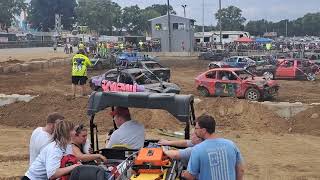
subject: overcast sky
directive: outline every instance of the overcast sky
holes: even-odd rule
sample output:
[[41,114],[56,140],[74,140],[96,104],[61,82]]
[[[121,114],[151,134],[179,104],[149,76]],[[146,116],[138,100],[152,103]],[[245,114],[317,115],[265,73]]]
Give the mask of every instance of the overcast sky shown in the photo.
[[[316,12],[320,12],[320,0],[222,0],[222,8],[232,5],[238,7],[243,11],[242,14],[247,20],[254,20],[265,19],[271,21],[278,21],[284,19],[290,19],[290,20],[298,18],[309,12],[313,13]],[[181,7],[182,3],[187,5],[186,12],[187,17],[195,19],[197,21],[196,24],[202,24],[202,0],[170,0],[170,4],[171,4],[178,15],[183,16],[183,8]],[[204,20],[206,25],[216,25],[216,21],[214,17],[214,13],[217,12],[219,4],[219,0],[204,0],[204,8],[205,16]],[[138,4],[137,5],[142,8],[149,6],[153,4],[166,4],[168,0],[112,0],[118,3],[122,7],[134,5]]]

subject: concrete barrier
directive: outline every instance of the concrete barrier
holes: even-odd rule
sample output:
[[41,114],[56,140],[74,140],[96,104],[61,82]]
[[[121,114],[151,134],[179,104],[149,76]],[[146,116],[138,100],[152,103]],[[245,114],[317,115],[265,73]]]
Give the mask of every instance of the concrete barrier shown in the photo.
[[14,64],[7,66],[3,67],[2,73],[4,74],[13,73],[20,72],[21,70],[20,71],[21,67],[20,69],[20,64]]
[[29,70],[40,70],[42,67],[42,63],[41,63],[38,61],[35,61],[27,63],[29,64]]
[[30,64],[24,63],[25,64],[21,64],[21,72],[26,72],[30,70]]
[[53,63],[54,68],[55,67],[62,66],[63,65],[63,61],[59,59],[60,60],[54,60]]
[[66,59],[64,59],[65,66],[66,65],[70,65],[71,64],[71,60],[68,58]]
[[49,60],[48,63],[48,67],[50,68],[54,67],[53,63],[54,62]]
[[46,60],[47,61],[43,61],[42,68],[43,69],[48,69],[49,67],[48,61]]
[[13,73],[20,72],[21,70],[21,64],[19,63],[17,64],[15,64],[11,65],[11,67],[10,72]]
[[[274,102],[266,101],[264,102],[252,102],[255,103],[259,103],[265,106],[269,109],[276,113],[278,116],[284,118],[289,119],[294,116],[301,112],[306,110],[310,108],[319,105],[311,104],[304,104],[300,102],[291,103],[287,102]],[[319,107],[320,109],[320,106]]]
[[7,66],[0,66],[0,74],[4,74],[22,72],[26,72],[30,71],[46,69],[54,67],[65,66],[70,64],[70,60],[69,58],[67,59],[60,59],[49,61],[51,60],[35,61],[27,62],[22,64],[18,63],[19,64],[14,64]]

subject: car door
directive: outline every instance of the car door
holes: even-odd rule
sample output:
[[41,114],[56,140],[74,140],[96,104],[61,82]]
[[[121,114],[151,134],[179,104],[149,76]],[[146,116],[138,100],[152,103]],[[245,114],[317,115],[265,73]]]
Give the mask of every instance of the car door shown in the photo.
[[214,95],[217,96],[221,96],[238,97],[241,86],[241,79],[240,81],[238,77],[233,71],[225,70],[221,70],[217,72],[217,77],[214,86],[215,91]]
[[295,71],[294,64],[294,60],[283,60],[278,66],[276,72],[276,78],[295,78]]
[[200,86],[206,87],[209,92],[209,94],[213,95],[215,91],[215,83],[217,75],[217,71],[215,70],[211,70],[207,72],[204,77],[203,76],[201,80],[200,78]]

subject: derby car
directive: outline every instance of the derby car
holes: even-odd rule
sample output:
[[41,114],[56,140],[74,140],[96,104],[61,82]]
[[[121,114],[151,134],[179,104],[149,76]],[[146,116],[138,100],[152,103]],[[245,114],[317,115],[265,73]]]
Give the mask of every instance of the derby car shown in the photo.
[[246,69],[256,65],[256,62],[253,60],[245,56],[235,56],[228,58],[223,60],[223,61],[216,62],[212,62],[208,64],[209,69],[218,68],[246,68]]
[[179,86],[173,83],[165,82],[160,79],[153,73],[147,69],[131,68],[133,69],[112,69],[101,75],[92,77],[89,81],[89,84],[92,90],[97,91],[105,91],[108,89],[111,91],[129,91],[142,92],[142,91],[160,93],[174,93],[179,94],[181,90]]
[[253,101],[256,101],[268,99],[275,97],[278,94],[279,86],[274,80],[267,80],[262,77],[258,77],[246,70],[238,68],[215,68],[207,71],[196,77],[195,82],[196,88],[201,96],[227,96],[243,98]]
[[213,51],[203,52],[199,53],[198,58],[198,59],[202,60],[206,60],[221,61],[225,58],[229,56],[229,53],[227,51],[221,50],[217,50]]
[[[101,112],[105,112],[105,110],[112,110],[118,106],[131,108],[156,109],[165,110],[178,120],[185,124],[185,139],[189,139],[190,127],[195,125],[195,118],[192,95],[185,95],[167,94],[149,93],[107,92],[93,92],[89,98],[88,109],[87,113],[90,117],[90,134],[91,146],[95,153],[98,153],[106,157],[109,161],[105,164],[87,166],[83,165],[76,168],[72,171],[69,180],[85,180],[89,179],[94,180],[104,179],[115,180],[133,179],[146,180],[173,180],[180,179],[183,168],[184,169],[182,161],[170,159],[163,154],[163,149],[170,149],[170,146],[161,146],[157,144],[158,140],[145,140],[144,147],[141,149],[130,149],[123,145],[122,149],[118,146],[113,148],[99,148],[97,124],[95,124],[95,116]],[[113,117],[114,129],[118,129],[115,124]]]
[[282,60],[278,60],[277,68],[275,73],[274,76],[275,79],[290,79],[307,80],[312,81],[316,80],[316,75],[320,73],[320,69],[318,65],[311,61],[306,59],[280,59]]
[[116,59],[114,54],[109,54],[105,57],[101,57],[100,55],[96,55],[92,58],[90,60],[93,66],[88,69],[100,70],[108,68],[115,68],[116,63]]
[[121,64],[124,61],[128,62],[130,65],[130,63],[134,63],[138,61],[158,61],[158,58],[156,57],[154,57],[147,55],[142,54],[138,52],[123,52],[121,53],[117,56],[116,61],[117,64]]
[[146,69],[150,71],[156,75],[157,77],[163,81],[170,82],[170,78],[171,72],[169,68],[162,66],[159,62],[153,61],[137,61],[137,62],[129,64],[128,63],[124,63],[120,64],[119,68],[135,68]]
[[255,61],[256,66],[270,65],[274,65],[278,62],[277,61],[272,55],[253,55],[249,56],[249,58]]

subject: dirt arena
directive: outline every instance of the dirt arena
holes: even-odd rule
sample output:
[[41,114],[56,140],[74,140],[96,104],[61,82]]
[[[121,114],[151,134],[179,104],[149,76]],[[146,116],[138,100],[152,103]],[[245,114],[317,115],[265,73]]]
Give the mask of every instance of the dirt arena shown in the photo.
[[[320,108],[309,109],[298,114],[290,119],[283,119],[261,105],[252,103],[242,99],[226,98],[207,98],[199,97],[194,87],[194,77],[206,69],[209,61],[201,61],[194,58],[161,58],[161,63],[171,68],[172,74],[172,82],[176,83],[181,86],[183,94],[193,94],[201,100],[195,104],[196,116],[205,112],[214,116],[218,122],[218,134],[223,137],[230,138],[238,144],[246,162],[246,179],[253,180],[289,180],[293,179],[302,180],[315,180],[320,179],[320,118],[310,118],[314,114],[320,115]],[[0,75],[0,93],[9,94],[29,94],[39,96],[28,103],[20,102],[0,107],[0,179],[15,179],[24,174],[28,166],[28,142],[32,131],[35,127],[44,125],[46,115],[53,111],[61,112],[70,120],[87,124],[89,120],[86,114],[87,97],[70,98],[71,89],[70,66],[66,65],[65,67],[58,67],[37,71],[4,75]],[[320,103],[320,81],[313,82],[299,81],[279,81],[281,87],[277,101],[312,103]],[[179,131],[183,129],[182,125],[167,113],[162,111],[134,109],[133,114],[134,118],[144,123],[148,130],[147,138],[162,138],[157,133],[156,128]],[[49,59],[68,56],[61,53],[55,54],[46,49],[34,53],[31,57],[23,58],[19,55],[7,55],[1,50],[0,61],[2,65],[18,62],[36,59]],[[101,112],[96,118],[101,138],[102,139],[106,131],[112,127],[112,121],[106,112]],[[89,71],[89,76],[100,74],[104,71]]]

